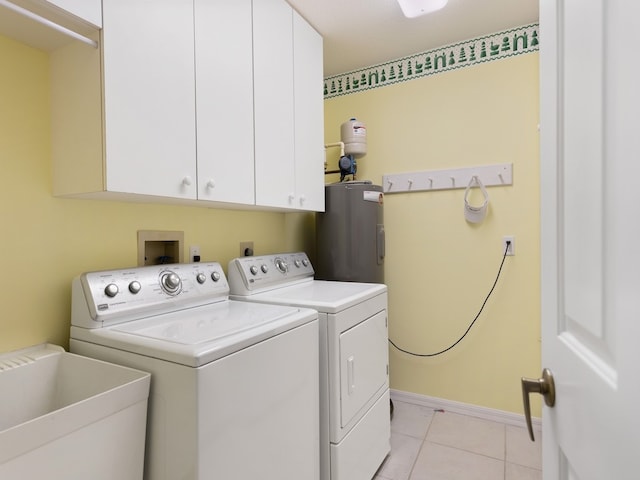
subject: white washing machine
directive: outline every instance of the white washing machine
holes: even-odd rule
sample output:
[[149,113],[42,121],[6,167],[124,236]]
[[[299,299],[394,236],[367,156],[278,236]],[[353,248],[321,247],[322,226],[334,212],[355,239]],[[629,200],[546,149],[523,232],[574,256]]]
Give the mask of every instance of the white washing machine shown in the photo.
[[382,284],[358,283],[314,280],[314,268],[305,253],[284,254],[237,258],[231,261],[228,268],[231,299],[318,309],[320,326],[320,469],[322,480],[370,480],[390,451],[390,428],[388,364],[387,287]]
[[151,372],[145,465],[145,478],[149,480],[282,480],[319,479],[319,426],[318,327],[317,312],[309,309],[233,301],[228,298],[229,284],[218,262],[143,267],[83,274],[73,281],[70,347],[72,352]]

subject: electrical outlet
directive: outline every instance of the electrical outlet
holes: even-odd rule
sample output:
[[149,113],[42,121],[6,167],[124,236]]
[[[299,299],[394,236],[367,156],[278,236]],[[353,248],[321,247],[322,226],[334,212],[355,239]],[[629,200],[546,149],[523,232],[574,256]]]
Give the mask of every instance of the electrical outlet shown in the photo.
[[200,250],[199,246],[190,246],[190,252],[189,256],[190,262],[200,262]]
[[[503,236],[502,243],[502,253],[504,254],[506,250],[506,255],[509,256],[514,256],[515,254],[515,237],[513,236]],[[510,242],[509,246],[507,248],[507,242]]]
[[254,245],[253,241],[246,241],[244,242],[240,242],[239,256],[242,257],[249,256],[253,256],[254,254]]

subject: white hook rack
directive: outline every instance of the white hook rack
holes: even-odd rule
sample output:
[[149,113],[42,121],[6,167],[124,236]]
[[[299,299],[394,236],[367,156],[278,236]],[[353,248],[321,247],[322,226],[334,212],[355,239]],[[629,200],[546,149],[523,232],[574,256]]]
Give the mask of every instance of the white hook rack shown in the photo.
[[466,188],[473,177],[479,179],[484,186],[505,186],[513,184],[512,171],[513,167],[511,163],[452,169],[434,170],[393,174],[387,174],[383,176],[383,192],[388,193],[395,193],[440,190]]

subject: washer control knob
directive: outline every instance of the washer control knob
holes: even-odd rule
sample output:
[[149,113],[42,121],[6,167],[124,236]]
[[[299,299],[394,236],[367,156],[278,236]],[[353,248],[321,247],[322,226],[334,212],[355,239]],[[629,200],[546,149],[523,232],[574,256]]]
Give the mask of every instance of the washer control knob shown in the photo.
[[266,274],[268,272],[268,268],[266,264],[262,264],[261,268],[262,272]]
[[112,298],[116,296],[118,294],[119,290],[117,285],[113,283],[112,283],[110,284],[109,284],[105,287],[104,292],[107,296]]
[[256,275],[258,272],[258,267],[254,265],[253,264],[250,268],[250,273],[251,271],[252,275]]
[[288,270],[288,266],[286,262],[286,261],[281,258],[277,258],[275,261],[276,268],[283,274],[287,272]]
[[297,259],[294,261],[294,265],[298,268],[300,268],[301,264],[301,261]]
[[302,260],[302,263],[304,267],[307,267],[309,264],[308,260],[306,258]]
[[221,276],[219,272],[218,271],[214,271],[213,273],[212,271],[211,277],[214,282],[218,282],[220,280]]
[[206,280],[206,276],[202,273],[198,273],[196,277],[196,279],[199,284],[203,284]]
[[174,273],[170,273],[166,275],[165,274],[164,281],[165,285],[171,289],[173,289],[177,288],[180,284],[180,279],[178,275]]
[[135,294],[139,293],[141,289],[141,285],[140,282],[136,281],[131,281],[128,287],[129,291],[133,294]]
[[168,271],[161,275],[161,287],[166,293],[174,295],[179,293],[181,285],[181,279],[176,273]]

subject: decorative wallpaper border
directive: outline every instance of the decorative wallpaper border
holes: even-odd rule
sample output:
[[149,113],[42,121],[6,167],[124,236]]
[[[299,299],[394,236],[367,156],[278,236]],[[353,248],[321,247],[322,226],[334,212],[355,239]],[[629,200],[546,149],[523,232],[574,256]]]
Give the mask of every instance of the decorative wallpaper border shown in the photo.
[[531,24],[491,35],[439,48],[363,69],[325,78],[324,83],[324,98],[326,99],[395,84],[456,69],[527,53],[539,50],[539,24]]

